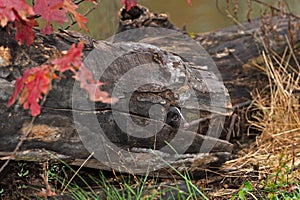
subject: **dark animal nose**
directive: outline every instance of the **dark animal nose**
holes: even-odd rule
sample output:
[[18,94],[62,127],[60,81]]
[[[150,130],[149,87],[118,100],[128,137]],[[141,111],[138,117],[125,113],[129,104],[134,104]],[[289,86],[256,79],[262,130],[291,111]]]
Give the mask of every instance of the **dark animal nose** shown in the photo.
[[174,106],[170,106],[169,110],[168,110],[166,119],[166,123],[174,128],[179,128],[181,124],[183,124],[185,128],[188,125],[185,120],[179,108],[178,108]]

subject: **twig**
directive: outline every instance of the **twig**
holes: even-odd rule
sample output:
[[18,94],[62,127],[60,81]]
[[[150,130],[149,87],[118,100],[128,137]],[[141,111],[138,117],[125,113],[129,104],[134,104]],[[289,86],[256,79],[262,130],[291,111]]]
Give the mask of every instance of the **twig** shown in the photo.
[[29,127],[26,132],[25,135],[23,135],[20,139],[20,140],[13,151],[10,155],[9,157],[1,167],[0,170],[0,174],[4,169],[8,164],[9,164],[10,160],[14,158],[17,152],[23,143],[27,138],[31,132],[32,130],[33,124],[36,118],[37,117],[33,117],[30,122]]
[[74,4],[78,5],[85,1],[86,0],[79,0],[78,2],[74,2]]
[[204,118],[201,118],[188,123],[189,125],[189,127],[196,125],[198,125],[200,123],[208,120],[211,119],[221,116],[223,115],[217,114],[212,114],[214,115],[210,115]]
[[300,19],[300,16],[294,14],[290,12],[289,13],[284,11],[282,11],[282,10],[267,3],[260,0],[251,0],[257,3],[261,4],[274,10],[278,12],[280,12],[286,15],[292,16],[298,19]]
[[63,194],[69,185],[75,177],[79,172],[81,169],[86,163],[94,154],[94,152],[92,152],[88,157],[82,164],[79,168],[77,171],[76,169],[76,171],[69,181],[64,188],[61,193],[62,194]]
[[51,189],[50,183],[49,185],[48,172],[48,161],[47,161],[43,163],[43,169],[44,173],[42,174],[40,174],[40,176],[43,180],[45,184],[46,188],[46,190],[42,189],[42,191],[37,194],[40,197],[45,197],[45,199],[48,199],[46,198],[50,196],[54,196],[58,195]]
[[226,138],[227,141],[229,141],[231,137],[233,129],[237,116],[235,113],[232,117],[232,118],[228,132]]
[[[91,13],[91,12],[97,8],[98,4],[99,3],[96,4],[92,7],[87,10],[86,13],[83,14],[84,18],[85,17]],[[65,27],[64,30],[68,30],[68,29],[73,26],[78,22],[76,20],[74,21]]]
[[[218,114],[214,114],[207,116],[208,117],[198,119],[190,122],[188,123],[189,125],[189,127],[196,125],[198,125],[200,123],[208,120],[211,119],[223,116],[224,115]],[[234,107],[233,105],[233,110],[236,110],[249,105],[252,103],[252,100],[248,100],[244,102],[236,105]]]
[[234,16],[233,17],[227,9],[226,11],[227,17],[233,21],[240,29],[244,30],[245,29],[244,25],[237,20]]
[[248,100],[246,101],[241,103],[234,106],[233,107],[234,110],[239,109],[243,107],[248,106],[252,103],[252,100]]

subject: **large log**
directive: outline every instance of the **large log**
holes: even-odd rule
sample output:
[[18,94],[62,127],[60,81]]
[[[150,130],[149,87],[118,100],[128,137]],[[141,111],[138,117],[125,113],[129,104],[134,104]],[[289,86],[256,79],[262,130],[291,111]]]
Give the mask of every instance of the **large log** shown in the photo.
[[[30,46],[20,46],[13,40],[13,34],[8,35],[5,29],[1,29],[0,46],[1,65],[0,70],[0,125],[1,129],[0,138],[0,149],[3,160],[7,159],[24,133],[26,133],[31,118],[28,113],[17,106],[10,108],[6,107],[7,101],[13,90],[13,81],[24,72],[26,68],[42,64],[58,52],[69,48],[71,44],[76,43],[80,40],[84,40],[86,55],[99,44],[91,39],[72,32],[63,32],[45,36],[37,34],[34,45]],[[21,147],[20,151],[15,155],[14,160],[28,160],[41,161],[56,158],[62,159],[71,164],[81,165],[83,160],[91,154],[83,144],[75,126],[72,114],[72,104],[70,96],[74,84],[71,78],[69,77],[55,82],[42,110],[42,114],[36,119],[30,135]],[[161,138],[144,139],[126,138],[118,127],[109,123],[112,115],[108,106],[101,104],[96,111],[96,116],[105,129],[116,134],[109,138],[122,149],[131,148],[140,155],[139,162],[144,161],[138,168],[149,162],[152,168],[159,169],[162,159],[173,164],[175,168],[181,171],[187,170],[197,173],[201,169],[214,165],[220,165],[224,160],[229,159],[233,146],[229,142],[203,135],[187,130],[182,130],[182,148],[186,150],[186,154],[178,156],[169,149],[165,152],[150,151],[144,148],[164,145],[166,140],[178,132],[166,124],[160,133]],[[257,58],[262,47],[261,41],[256,40],[255,34],[262,34],[260,27],[261,21],[257,20],[250,23],[245,23],[242,30],[237,26],[207,34],[198,35],[195,39],[201,43],[211,55],[218,67],[221,75],[229,91],[232,101],[236,105],[250,99],[250,91],[255,88],[261,73],[253,68],[249,68],[246,64]],[[165,60],[160,56],[180,55],[184,58],[192,53],[181,39],[162,36],[157,38],[137,38],[143,42],[156,45],[162,49],[154,53],[152,48],[141,44],[145,54],[135,55],[132,61],[141,64],[150,62],[159,62]],[[154,26],[164,27],[179,30],[170,24],[165,15],[155,15],[146,10],[146,14],[152,16],[149,18],[137,15],[134,16],[135,20],[131,20],[130,16],[120,17],[120,32],[128,29],[121,26],[124,22],[127,27]],[[116,155],[117,160],[108,160],[102,163],[96,162],[95,160],[89,161],[86,165],[92,167],[110,170],[113,161],[118,166],[124,161]],[[279,35],[288,34],[289,19],[282,19],[276,30]],[[203,141],[215,143],[212,153],[195,153],[201,148]],[[124,47],[105,42],[101,44],[103,48],[121,52]],[[276,51],[283,51],[287,41],[282,40],[280,44],[276,41]],[[203,70],[203,60],[194,59],[192,64]],[[78,113],[84,117],[93,114],[95,113],[78,109]],[[134,116],[136,122],[145,120],[145,114]],[[185,144],[185,137],[195,137],[192,143]],[[135,159],[128,156],[126,163],[137,164]],[[132,113],[140,112],[139,108],[133,108]],[[126,48],[136,49],[135,43]],[[108,155],[115,155],[116,150],[112,150]],[[117,66],[122,65],[123,60],[114,64]],[[89,121],[86,121],[87,125],[82,128],[87,131]],[[203,106],[204,111],[213,109]],[[164,21],[160,25],[159,20]],[[105,116],[100,112],[106,112]],[[141,22],[146,19],[147,23]]]
[[[148,110],[155,104],[161,103],[161,108],[187,104],[187,109],[193,110],[197,109],[220,113],[227,115],[231,113],[231,106],[225,89],[214,76],[206,76],[206,80],[214,84],[214,91],[208,92],[210,88],[201,80],[200,72],[207,74],[206,70],[193,69],[178,56],[147,44],[131,43],[119,43],[97,42],[92,52],[86,52],[85,64],[96,74],[103,72],[101,80],[107,83],[104,88],[111,94],[116,89],[120,79],[129,71],[139,65],[149,67],[134,72],[134,77],[129,77],[148,83],[136,86],[132,80],[127,78],[126,83],[120,86],[120,93],[115,93],[120,100],[113,106],[100,103],[95,104],[95,109],[91,109],[90,101],[84,104],[88,98],[82,89],[79,93],[71,93],[77,88],[70,75],[66,74],[66,78],[53,83],[53,88],[43,106],[41,115],[34,122],[31,128],[31,116],[17,105],[13,108],[5,108],[7,101],[13,90],[13,82],[9,82],[9,78],[14,79],[14,74],[22,74],[22,70],[31,67],[31,63],[20,70],[12,63],[2,68],[10,67],[12,71],[7,74],[6,79],[1,79],[2,103],[3,112],[1,116],[2,128],[0,138],[3,144],[0,148],[2,159],[7,159],[10,152],[17,146],[20,137],[24,137],[30,128],[30,133],[14,158],[18,160],[37,161],[56,158],[71,161],[71,164],[78,164],[78,160],[86,159],[93,150],[96,158],[101,159],[102,163],[90,162],[86,166],[107,169],[114,166],[116,168],[124,165],[123,171],[130,169],[138,173],[150,168],[159,169],[165,164],[162,159],[170,163],[185,160],[185,164],[191,165],[196,159],[203,166],[216,165],[228,158],[233,147],[229,142],[212,137],[198,134],[197,129],[193,131],[175,128],[154,119],[148,118]],[[153,128],[137,129],[128,125],[131,119],[142,127],[154,123],[154,128],[159,131],[153,135]],[[196,99],[200,106],[193,107],[192,98],[198,98],[189,94],[192,90],[200,92],[202,98]],[[159,149],[163,153],[139,152],[141,148]],[[115,119],[117,115],[126,126],[126,130],[122,129]],[[58,34],[53,37],[58,38],[56,44],[64,47],[60,41],[62,35]],[[28,53],[30,58],[30,47],[24,46],[15,48],[24,48],[23,52]],[[101,59],[107,57],[112,61],[107,69],[104,63],[109,60]],[[209,98],[216,98],[215,105],[209,102]],[[137,148],[128,155],[126,149]],[[126,113],[127,100],[130,104],[130,110]],[[127,92],[132,94],[127,98],[121,96]],[[51,46],[52,52],[58,51],[56,46]],[[131,166],[138,157],[138,165]],[[190,99],[182,101],[187,95]],[[48,156],[44,149],[52,154]],[[225,98],[226,102],[218,101]],[[118,155],[123,149],[123,155]],[[156,84],[151,86],[152,80]],[[171,147],[167,145],[166,141],[170,143]],[[26,65],[29,62],[20,62]],[[102,135],[99,129],[104,130]],[[103,160],[102,155],[108,158]],[[53,43],[56,38],[51,38]],[[215,123],[220,123],[217,118]],[[134,134],[138,135],[127,135],[127,133]],[[208,155],[210,151],[215,153]],[[129,89],[132,85],[134,90]],[[165,77],[166,81],[161,82]],[[108,139],[102,141],[104,137]],[[126,160],[124,164],[123,156]],[[201,154],[197,153],[201,150]]]

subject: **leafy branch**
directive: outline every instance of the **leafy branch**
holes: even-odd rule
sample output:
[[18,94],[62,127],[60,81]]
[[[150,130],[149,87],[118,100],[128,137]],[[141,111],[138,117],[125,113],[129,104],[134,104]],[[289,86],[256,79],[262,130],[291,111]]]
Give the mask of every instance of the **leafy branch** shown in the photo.
[[53,23],[61,24],[68,21],[67,14],[68,12],[74,17],[80,28],[88,30],[86,26],[87,20],[83,15],[80,14],[75,10],[79,7],[70,0],[36,0],[34,6],[31,6],[26,3],[25,0],[0,0],[0,26],[5,27],[11,22],[12,26],[16,28],[15,40],[19,42],[19,44],[24,44],[31,45],[34,41],[35,33],[32,28],[39,25],[35,19],[40,17],[40,18],[46,21],[45,26],[41,29],[41,33],[46,34],[51,34],[53,31]]
[[105,103],[113,103],[117,100],[114,98],[110,98],[108,93],[100,90],[100,88],[104,83],[93,79],[92,74],[84,65],[82,61],[82,51],[84,44],[81,42],[77,44],[77,47],[74,43],[68,52],[62,53],[62,56],[53,60],[46,64],[37,67],[26,69],[22,77],[17,78],[15,84],[15,89],[8,103],[8,107],[15,103],[18,97],[19,99],[19,104],[23,106],[24,109],[30,109],[32,116],[36,116],[40,114],[40,108],[39,101],[44,97],[42,96],[48,94],[52,87],[52,80],[60,77],[56,74],[61,74],[66,71],[70,71],[74,74],[73,78],[80,82],[80,87],[86,90],[89,94],[90,100],[97,102],[99,101]]
[[[15,103],[18,98],[18,104],[23,105],[23,109],[30,109],[32,117],[40,114],[41,110],[40,105],[40,100],[49,93],[52,88],[52,80],[59,77],[63,72],[68,71],[73,72],[73,78],[80,82],[80,87],[86,90],[89,94],[90,99],[95,102],[99,101],[105,103],[113,103],[117,100],[114,98],[110,98],[108,93],[99,89],[104,83],[93,79],[92,73],[84,65],[82,61],[82,52],[84,44],[82,42],[77,45],[73,44],[69,51],[61,53],[60,57],[36,67],[26,69],[22,77],[17,78],[15,84],[15,89],[7,105],[9,107]],[[35,18],[39,17],[47,22],[41,30],[41,34],[49,34],[53,33],[52,25],[55,23],[61,24],[68,21],[67,13],[71,13],[81,29],[82,28],[88,30],[86,26],[87,20],[83,15],[79,14],[76,10],[78,6],[70,0],[36,0],[33,7],[29,5],[23,0],[14,0],[8,1],[4,0],[0,0],[0,27],[6,27],[11,24],[16,29],[15,40],[22,44],[32,45],[34,41],[35,33],[32,28],[39,25],[38,24]]]

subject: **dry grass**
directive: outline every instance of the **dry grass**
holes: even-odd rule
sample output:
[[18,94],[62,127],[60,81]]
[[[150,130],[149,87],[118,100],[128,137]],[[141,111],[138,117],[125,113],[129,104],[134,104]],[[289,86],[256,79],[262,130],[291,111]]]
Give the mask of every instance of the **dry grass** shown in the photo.
[[[270,83],[262,90],[257,90],[253,92],[253,103],[248,110],[251,116],[248,120],[253,131],[253,128],[262,133],[257,137],[256,142],[248,149],[241,152],[238,159],[232,160],[226,163],[225,168],[231,168],[240,173],[249,174],[249,172],[256,172],[259,180],[267,178],[269,179],[271,174],[277,174],[279,172],[285,175],[288,181],[299,182],[300,176],[300,134],[299,95],[300,89],[299,85],[300,73],[300,68],[295,55],[291,47],[288,47],[281,57],[272,52],[270,53],[263,52],[262,55],[264,61],[264,65],[256,64],[257,67],[265,72]],[[274,175],[273,180],[277,181]]]

